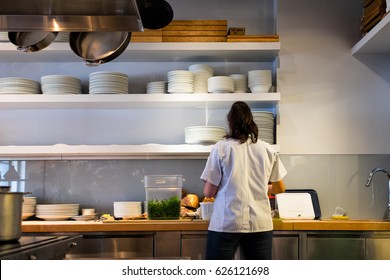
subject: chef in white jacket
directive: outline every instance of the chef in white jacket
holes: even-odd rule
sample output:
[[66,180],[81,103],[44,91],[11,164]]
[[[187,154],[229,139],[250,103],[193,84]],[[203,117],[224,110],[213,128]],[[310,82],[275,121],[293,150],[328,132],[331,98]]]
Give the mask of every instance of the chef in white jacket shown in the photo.
[[268,196],[270,192],[274,194],[285,192],[285,187],[283,179],[287,172],[277,153],[271,145],[258,139],[258,126],[253,120],[251,109],[245,102],[237,101],[232,106],[227,116],[229,131],[224,139],[215,144],[209,156],[203,172],[200,178],[205,182],[203,194],[207,197],[215,197],[214,208],[208,229],[208,237],[206,258],[219,260],[226,259],[232,259],[239,245],[242,249],[243,257],[247,259],[272,259],[272,242],[273,226],[270,203]]

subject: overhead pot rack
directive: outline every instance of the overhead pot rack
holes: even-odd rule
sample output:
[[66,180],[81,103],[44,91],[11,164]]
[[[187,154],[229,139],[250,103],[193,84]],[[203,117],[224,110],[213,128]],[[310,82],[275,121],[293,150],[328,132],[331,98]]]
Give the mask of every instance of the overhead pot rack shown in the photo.
[[136,0],[27,0],[1,0],[0,11],[0,31],[19,32],[47,31],[54,32],[101,32],[122,31],[126,32],[143,31],[143,26]]

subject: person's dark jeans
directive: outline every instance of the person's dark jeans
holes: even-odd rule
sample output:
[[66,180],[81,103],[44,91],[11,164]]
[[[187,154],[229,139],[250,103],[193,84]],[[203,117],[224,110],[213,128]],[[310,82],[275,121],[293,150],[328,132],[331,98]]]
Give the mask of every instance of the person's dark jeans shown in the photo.
[[272,243],[273,231],[248,233],[232,233],[208,231],[207,247],[206,254],[206,259],[211,260],[228,260],[233,259],[235,252],[240,244],[244,260],[272,260]]

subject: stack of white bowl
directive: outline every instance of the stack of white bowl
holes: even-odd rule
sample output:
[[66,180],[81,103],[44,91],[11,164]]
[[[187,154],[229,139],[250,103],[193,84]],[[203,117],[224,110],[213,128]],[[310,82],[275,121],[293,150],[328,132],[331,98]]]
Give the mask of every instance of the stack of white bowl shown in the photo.
[[37,204],[36,207],[36,217],[42,219],[50,221],[57,221],[70,219],[71,217],[76,216],[79,214],[79,204]]
[[94,72],[89,75],[89,94],[128,94],[128,88],[129,80],[127,75],[123,73],[118,72],[104,71],[100,71],[98,72]]
[[231,77],[227,76],[213,76],[215,77],[210,77],[208,80],[208,92],[211,93],[233,93],[234,91],[234,81]]
[[146,93],[149,94],[162,94],[167,93],[167,81],[155,81],[147,83]]
[[167,76],[168,80],[168,93],[193,93],[194,89],[194,74],[189,71],[185,70],[175,70],[168,72]]
[[194,64],[189,66],[188,70],[192,73],[194,74],[194,93],[208,93],[208,79],[214,75],[214,70],[211,66],[204,64]]
[[269,92],[270,88],[272,85],[272,74],[271,70],[251,70],[253,71],[248,71],[248,85],[251,90],[252,93],[264,93]]
[[189,127],[185,127],[185,143],[190,144],[208,144],[215,143],[221,140],[222,140],[226,133],[224,127],[214,126],[193,126]]
[[41,85],[42,93],[45,94],[81,94],[81,83],[80,79],[74,77],[63,75],[49,75],[41,77]]
[[36,197],[23,197],[22,212],[22,219],[24,220],[35,215],[36,207]]
[[254,121],[257,125],[259,130],[259,139],[260,139],[270,144],[274,144],[274,135],[275,121],[275,117],[273,113],[272,112],[264,111],[252,111],[252,116],[253,114]]
[[113,203],[114,209],[114,217],[119,218],[121,218],[139,216],[142,214],[142,203],[137,201],[123,201],[119,202],[115,202]]
[[228,75],[232,78],[234,82],[234,92],[237,93],[245,93],[247,92],[248,84],[248,80],[247,75],[243,74],[230,74],[232,75]]
[[39,82],[30,79],[14,77],[7,77],[5,78],[0,78],[0,94],[37,94],[41,93],[40,86]]

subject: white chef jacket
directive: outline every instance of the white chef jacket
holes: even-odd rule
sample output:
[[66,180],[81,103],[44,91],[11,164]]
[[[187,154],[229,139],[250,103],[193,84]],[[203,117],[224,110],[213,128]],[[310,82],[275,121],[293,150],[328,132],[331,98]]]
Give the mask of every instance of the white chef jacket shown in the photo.
[[253,144],[249,138],[246,143],[240,144],[238,140],[224,139],[215,144],[209,156],[203,172],[200,178],[218,187],[218,192],[215,199],[213,212],[208,229],[212,231],[223,232],[257,232],[273,230],[273,225],[270,205],[268,197],[268,182],[276,182],[281,180],[285,176],[287,172],[278,155],[271,145],[260,140]]

